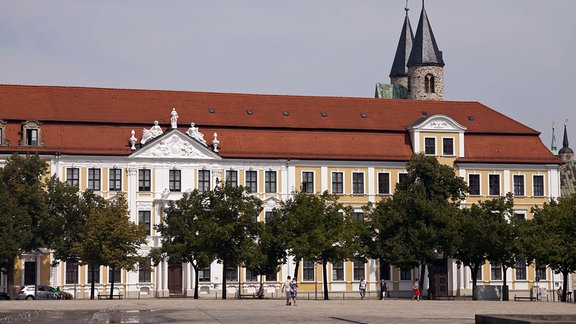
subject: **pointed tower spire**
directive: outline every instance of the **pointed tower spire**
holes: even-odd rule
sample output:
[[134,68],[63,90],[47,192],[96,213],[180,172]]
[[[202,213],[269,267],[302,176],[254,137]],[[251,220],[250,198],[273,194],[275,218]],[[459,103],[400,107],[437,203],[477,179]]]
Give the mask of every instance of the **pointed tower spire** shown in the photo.
[[444,87],[443,80],[443,71],[444,63],[442,53],[438,48],[424,5],[424,0],[422,2],[422,8],[418,25],[414,39],[412,50],[407,63],[409,82],[409,99],[430,100],[443,100],[443,91]]
[[558,150],[557,145],[555,134],[555,124],[553,121],[552,126],[552,136],[551,145],[550,149],[553,154],[556,155],[558,154]]
[[574,156],[574,154],[573,150],[569,148],[569,144],[567,132],[567,122],[566,124],[565,122],[564,127],[563,147],[559,150],[558,155],[562,160],[567,161],[573,160]]
[[405,9],[406,13],[402,29],[393,63],[390,73],[391,83],[394,84],[398,84],[408,88],[408,72],[407,65],[408,59],[412,50],[414,37],[408,15],[409,8],[408,7],[408,2],[407,0]]

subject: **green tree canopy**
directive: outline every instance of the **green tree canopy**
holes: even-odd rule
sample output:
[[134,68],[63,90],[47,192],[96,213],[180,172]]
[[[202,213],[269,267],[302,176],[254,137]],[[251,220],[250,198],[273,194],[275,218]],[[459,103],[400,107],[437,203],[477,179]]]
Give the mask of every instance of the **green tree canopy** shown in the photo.
[[[354,256],[354,252],[358,251],[359,247],[357,239],[357,227],[352,218],[352,210],[350,206],[345,206],[338,202],[338,196],[330,194],[326,191],[319,195],[309,194],[301,192],[297,192],[281,206],[286,221],[286,225],[289,236],[287,246],[290,254],[294,256],[296,260],[305,259],[321,263],[323,268],[324,299],[328,299],[327,274],[327,262],[339,263]],[[298,276],[295,272],[294,277]]]
[[526,221],[522,242],[525,247],[525,254],[529,260],[535,260],[538,266],[542,266],[547,265],[557,273],[562,273],[564,285],[563,288],[562,301],[566,301],[566,295],[568,280],[568,274],[576,271],[576,223],[576,194],[568,198],[560,198],[556,201],[544,204],[541,208],[533,208],[534,218]]

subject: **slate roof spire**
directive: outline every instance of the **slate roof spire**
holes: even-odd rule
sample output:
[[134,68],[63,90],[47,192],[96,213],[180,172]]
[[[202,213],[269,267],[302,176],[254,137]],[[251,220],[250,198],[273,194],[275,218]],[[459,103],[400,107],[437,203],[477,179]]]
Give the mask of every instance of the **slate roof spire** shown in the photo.
[[400,77],[407,76],[407,65],[408,59],[412,50],[414,38],[413,32],[411,26],[408,15],[409,8],[408,7],[407,0],[405,9],[406,13],[399,41],[397,47],[392,67],[390,73],[389,77]]
[[442,52],[439,50],[426,13],[423,0],[421,13],[411,53],[408,60],[407,65],[408,67],[412,66],[429,65],[439,66],[443,67],[445,65],[442,56]]
[[574,156],[574,152],[570,147],[569,149],[569,144],[567,132],[567,126],[565,122],[564,126],[563,145],[563,147],[558,151],[558,156],[565,161],[573,160]]

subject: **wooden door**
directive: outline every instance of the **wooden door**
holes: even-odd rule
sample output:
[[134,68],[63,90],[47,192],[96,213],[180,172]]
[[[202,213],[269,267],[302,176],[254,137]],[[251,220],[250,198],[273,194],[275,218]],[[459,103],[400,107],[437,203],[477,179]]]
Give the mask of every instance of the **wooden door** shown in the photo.
[[168,289],[170,295],[182,295],[182,264],[170,264],[168,267]]

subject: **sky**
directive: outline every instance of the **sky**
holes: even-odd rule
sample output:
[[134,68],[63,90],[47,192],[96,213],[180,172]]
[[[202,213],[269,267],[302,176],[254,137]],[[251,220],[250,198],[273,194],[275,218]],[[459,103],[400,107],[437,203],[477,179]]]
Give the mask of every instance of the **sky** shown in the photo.
[[[376,82],[389,83],[389,74],[405,14],[405,0],[137,0],[1,0],[0,5],[0,84],[73,86],[321,96],[373,97]],[[576,147],[576,111],[574,101],[576,90],[576,0],[427,0],[425,6],[436,40],[444,58],[445,100],[480,102],[542,133],[541,138],[546,146],[550,146],[552,122],[556,122],[556,137],[560,148],[562,144],[563,125],[567,122],[572,148]],[[422,5],[420,0],[408,0],[409,16],[415,33]]]

